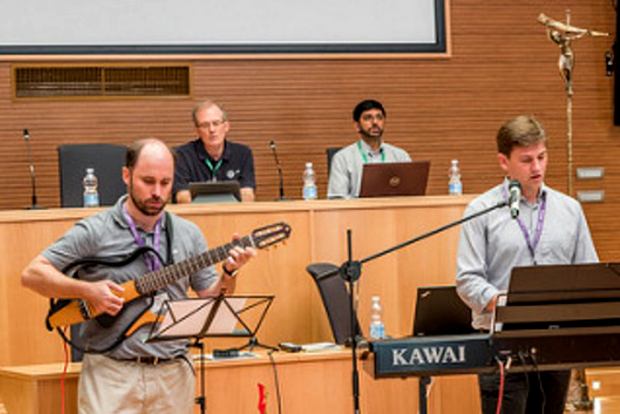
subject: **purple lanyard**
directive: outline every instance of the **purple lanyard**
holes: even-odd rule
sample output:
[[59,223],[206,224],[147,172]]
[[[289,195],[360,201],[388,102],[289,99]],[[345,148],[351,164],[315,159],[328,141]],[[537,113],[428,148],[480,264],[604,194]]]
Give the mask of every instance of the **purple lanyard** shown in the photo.
[[[122,210],[131,232],[137,244],[141,247],[146,244],[140,235],[134,222],[127,210],[124,204]],[[143,259],[148,270],[152,272],[161,268],[161,264],[157,257],[151,254],[145,253]],[[154,232],[153,248],[159,253],[161,228],[162,216],[157,221],[155,225]]]
[[[535,251],[541,237],[544,224],[546,208],[546,198],[543,197],[543,200],[540,206],[536,228],[533,241],[531,239],[527,228],[519,215],[516,219],[523,234],[529,250],[535,263],[536,263],[535,255]],[[508,196],[506,188],[503,185],[502,189],[504,197],[508,200]]]

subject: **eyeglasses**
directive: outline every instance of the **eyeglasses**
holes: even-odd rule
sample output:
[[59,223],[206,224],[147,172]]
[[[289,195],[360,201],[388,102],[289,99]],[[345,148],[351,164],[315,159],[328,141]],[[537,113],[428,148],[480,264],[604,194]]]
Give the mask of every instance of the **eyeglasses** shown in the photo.
[[197,125],[198,128],[205,129],[210,129],[211,127],[216,128],[220,127],[222,125],[227,121],[223,120],[213,120],[215,121],[207,122],[203,122]]
[[385,116],[382,114],[377,114],[373,116],[372,114],[366,114],[361,116],[361,120],[366,121],[373,121],[373,120],[377,121],[381,121],[385,119]]

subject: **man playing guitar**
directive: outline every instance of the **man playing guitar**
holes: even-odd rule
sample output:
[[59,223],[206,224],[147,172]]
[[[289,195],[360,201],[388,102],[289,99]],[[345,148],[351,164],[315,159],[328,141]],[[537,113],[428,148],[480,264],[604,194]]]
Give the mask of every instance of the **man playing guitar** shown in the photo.
[[[236,234],[228,251],[220,274],[213,265],[188,273],[147,295],[127,296],[128,285],[146,273],[154,272],[163,267],[198,255],[206,250],[206,241],[196,224],[164,211],[170,198],[174,177],[175,155],[161,140],[150,138],[135,142],[128,150],[123,176],[128,192],[111,208],[80,221],[62,237],[33,260],[22,273],[22,284],[45,297],[78,299],[85,304],[86,320],[82,336],[86,353],[83,364],[78,389],[80,413],[110,413],[193,412],[194,377],[186,356],[188,340],[146,343],[149,326],[141,327],[129,335],[127,330],[145,310],[164,300],[184,298],[190,286],[201,298],[234,292],[237,270],[258,253],[254,248],[236,244]],[[73,262],[87,258],[102,258],[110,262],[122,260],[143,245],[152,249],[136,255],[136,259],[122,266],[110,267],[96,261],[79,269],[75,279],[61,272]],[[91,313],[113,319],[106,324],[87,316]],[[138,294],[142,290],[136,282]]]

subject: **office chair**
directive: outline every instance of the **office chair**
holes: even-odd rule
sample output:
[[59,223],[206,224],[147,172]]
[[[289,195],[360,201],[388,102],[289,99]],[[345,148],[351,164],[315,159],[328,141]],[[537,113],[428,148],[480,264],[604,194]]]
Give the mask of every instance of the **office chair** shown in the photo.
[[331,164],[333,157],[337,151],[338,152],[341,148],[342,150],[342,147],[331,147],[326,149],[327,158],[328,172],[328,176],[331,169]]
[[112,206],[120,196],[126,193],[126,187],[122,179],[122,168],[125,164],[126,147],[121,145],[97,143],[93,144],[69,144],[58,146],[61,207],[83,207],[83,188],[82,181],[87,167],[93,167],[98,180],[99,201],[101,206]]
[[[348,293],[345,282],[338,273],[328,277],[322,278],[322,276],[339,268],[335,265],[327,263],[314,263],[305,268],[313,278],[318,288],[326,311],[328,316],[334,339],[337,344],[344,344],[349,342],[351,327],[351,318]],[[362,334],[358,320],[356,318],[356,334],[361,337]]]

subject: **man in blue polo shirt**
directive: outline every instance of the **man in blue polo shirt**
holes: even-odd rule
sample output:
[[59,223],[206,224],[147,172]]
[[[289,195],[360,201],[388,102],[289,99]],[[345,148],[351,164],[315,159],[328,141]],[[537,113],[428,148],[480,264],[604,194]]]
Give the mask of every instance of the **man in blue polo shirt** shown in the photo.
[[226,113],[221,106],[210,100],[206,100],[197,105],[191,114],[197,134],[199,138],[176,148],[177,157],[173,193],[177,203],[191,203],[191,195],[189,189],[189,182],[220,181],[234,180],[239,182],[242,201],[254,201],[256,187],[253,156],[250,147],[226,140],[230,125]]

